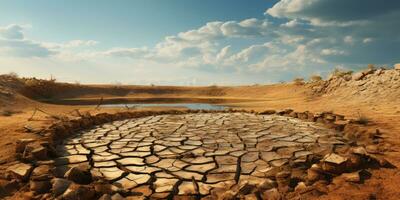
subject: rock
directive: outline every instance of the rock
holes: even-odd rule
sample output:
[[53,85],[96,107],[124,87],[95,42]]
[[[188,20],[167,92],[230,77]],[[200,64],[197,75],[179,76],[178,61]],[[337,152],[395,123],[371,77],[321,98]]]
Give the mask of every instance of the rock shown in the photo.
[[12,166],[11,166],[7,169],[12,175],[13,176],[18,179],[25,181],[29,178],[30,174],[32,171],[34,167],[31,165],[23,163],[19,163]]
[[47,149],[43,147],[39,147],[35,149],[31,152],[34,158],[36,158],[38,160],[44,160],[48,159],[47,150]]
[[344,180],[348,182],[352,182],[356,183],[360,182],[361,178],[360,180],[360,176],[359,172],[355,172],[351,173],[343,173],[341,176]]
[[394,69],[399,70],[400,70],[400,63],[398,63],[394,65]]
[[19,189],[19,185],[17,180],[11,180],[11,181],[0,179],[0,199],[2,199],[2,198],[10,195],[14,193]]
[[224,192],[219,199],[224,200],[235,200],[237,195],[234,191],[229,190],[225,192]]
[[41,165],[37,167],[32,171],[32,173],[30,179],[34,181],[39,181],[50,180],[51,178],[51,170],[49,165]]
[[242,183],[239,188],[238,193],[238,194],[242,195],[246,195],[252,193],[253,193],[253,192],[256,188],[256,186],[252,184],[248,184],[250,183],[247,181],[246,181]]
[[16,153],[23,153],[27,144],[31,143],[37,140],[33,139],[19,139],[18,141],[17,139],[16,146]]
[[322,178],[322,174],[321,173],[322,169],[319,165],[315,164],[313,164],[307,171],[307,179],[310,181],[314,182],[321,179]]
[[334,153],[329,153],[331,154],[328,154],[324,157],[323,162],[326,162],[335,164],[339,165],[342,164],[347,161],[347,158],[344,157]]
[[66,190],[62,196],[62,199],[69,200],[75,200],[80,199],[89,200],[94,199],[95,195],[95,193],[94,189],[88,186],[71,184],[67,190]]
[[126,199],[119,194],[119,193],[114,194],[111,198],[111,200],[122,200]]
[[105,194],[101,196],[98,200],[112,200],[110,195],[109,194]]
[[52,180],[52,191],[53,195],[57,197],[58,196],[64,193],[72,183],[73,182],[65,179],[58,178],[56,178]]
[[279,200],[283,199],[282,196],[276,188],[275,188],[273,189],[272,189],[265,191],[262,193],[261,194],[261,198],[264,200]]
[[301,192],[300,193],[306,190],[307,188],[306,184],[303,182],[299,182],[295,188],[296,193],[297,192]]
[[356,81],[361,80],[365,75],[364,76],[363,72],[358,72],[352,75],[352,79]]
[[277,112],[274,110],[266,110],[259,113],[262,115],[269,115],[274,114]]
[[74,183],[84,184],[88,184],[92,182],[92,175],[90,171],[87,166],[83,165],[79,165],[81,166],[73,167],[65,174],[65,178],[68,178],[66,179],[76,182]]
[[30,190],[34,192],[35,194],[39,194],[48,193],[50,190],[52,186],[49,180],[46,180],[42,181],[30,181]]
[[352,149],[352,153],[355,154],[364,156],[368,155],[367,151],[366,150],[364,147],[355,147],[353,148]]
[[271,189],[277,187],[277,183],[274,181],[270,179],[266,179],[258,185],[258,189],[261,191],[263,191]]

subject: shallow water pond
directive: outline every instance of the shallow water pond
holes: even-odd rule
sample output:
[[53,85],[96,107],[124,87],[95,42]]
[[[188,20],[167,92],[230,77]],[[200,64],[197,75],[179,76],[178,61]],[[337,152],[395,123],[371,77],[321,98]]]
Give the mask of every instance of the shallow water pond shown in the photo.
[[218,105],[203,103],[133,103],[135,104],[130,103],[128,104],[105,104],[100,106],[103,107],[111,108],[116,107],[124,107],[128,106],[130,108],[152,107],[184,107],[186,108],[196,110],[194,109],[214,110],[223,110],[227,107],[226,106]]

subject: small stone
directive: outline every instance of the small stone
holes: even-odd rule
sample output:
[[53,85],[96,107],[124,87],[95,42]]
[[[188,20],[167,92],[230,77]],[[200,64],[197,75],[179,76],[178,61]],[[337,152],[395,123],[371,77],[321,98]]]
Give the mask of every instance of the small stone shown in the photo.
[[234,191],[231,191],[229,190],[225,192],[221,195],[220,199],[223,200],[235,200],[237,195]]
[[87,166],[81,165],[82,166],[73,167],[65,174],[65,178],[67,178],[67,179],[75,182],[81,184],[88,184],[92,182],[92,175],[90,171],[88,170]]
[[31,143],[37,140],[33,139],[19,139],[18,141],[17,139],[16,148],[16,152],[19,153],[23,153],[27,144]]
[[339,165],[342,164],[347,161],[347,158],[346,158],[334,153],[329,153],[331,154],[326,155],[323,160],[325,162],[331,163]]
[[268,190],[273,188],[277,187],[277,183],[274,181],[270,179],[266,179],[258,185],[259,190],[262,191]]
[[349,182],[353,182],[356,183],[360,182],[361,178],[360,180],[360,176],[359,172],[355,172],[351,173],[344,173],[341,175],[345,181]]
[[114,194],[111,198],[111,200],[122,200],[126,199],[119,194],[119,193]]
[[94,189],[88,186],[71,184],[67,190],[66,190],[62,196],[62,199],[68,200],[87,199],[92,199],[95,197],[95,193]]
[[31,152],[34,158],[36,158],[38,160],[44,160],[48,159],[47,150],[45,147],[39,147],[35,149]]
[[57,197],[58,196],[64,193],[68,188],[71,184],[73,182],[65,179],[57,178],[56,178],[52,180],[52,191],[53,195]]
[[400,63],[398,63],[394,65],[394,69],[396,70],[400,70]]
[[364,156],[368,154],[365,148],[363,147],[355,147],[353,148],[352,149],[352,153],[359,155],[363,155]]
[[105,194],[101,196],[98,200],[112,200],[110,195],[109,194]]
[[262,115],[271,115],[276,113],[276,111],[274,110],[266,110],[259,113]]
[[52,186],[49,180],[44,180],[46,181],[30,181],[30,190],[34,192],[36,194],[41,194],[49,192]]
[[312,167],[307,170],[307,178],[308,180],[313,182],[321,179],[322,177],[321,172],[322,168],[318,165],[317,164],[313,164]]
[[365,76],[363,72],[357,72],[359,73],[355,73],[352,77],[352,79],[356,81],[360,80]]
[[297,192],[301,192],[306,190],[307,188],[306,184],[303,182],[299,182],[295,188],[296,193]]
[[7,169],[12,175],[13,176],[18,179],[22,180],[26,180],[28,179],[30,174],[33,169],[33,166],[28,164],[23,163],[19,163],[12,166],[11,166]]
[[32,171],[32,173],[30,179],[35,181],[39,181],[50,180],[52,176],[51,174],[51,170],[49,165],[41,165],[37,167]]
[[274,188],[269,190],[268,190],[261,193],[261,198],[264,200],[280,200],[282,199],[282,195],[279,193],[278,189]]

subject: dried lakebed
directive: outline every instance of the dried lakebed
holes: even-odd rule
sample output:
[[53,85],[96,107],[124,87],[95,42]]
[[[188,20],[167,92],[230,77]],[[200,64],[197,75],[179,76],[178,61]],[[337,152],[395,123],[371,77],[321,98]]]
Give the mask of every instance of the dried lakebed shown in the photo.
[[63,154],[61,165],[73,166],[84,163],[90,164],[91,173],[107,180],[117,187],[152,198],[170,198],[174,196],[188,196],[193,195],[204,198],[210,197],[212,192],[221,189],[225,191],[243,181],[256,184],[263,182],[266,178],[276,175],[278,169],[299,167],[305,169],[314,161],[346,144],[340,133],[313,122],[307,122],[293,118],[275,115],[258,115],[247,113],[202,113],[200,114],[162,115],[117,121],[94,127],[93,129],[82,131],[58,146],[57,150]]

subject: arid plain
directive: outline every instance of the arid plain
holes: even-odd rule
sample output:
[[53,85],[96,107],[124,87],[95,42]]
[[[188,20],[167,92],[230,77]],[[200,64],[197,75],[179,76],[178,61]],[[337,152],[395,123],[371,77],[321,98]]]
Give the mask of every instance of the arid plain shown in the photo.
[[[368,69],[357,73],[336,72],[326,80],[297,81],[278,84],[229,87],[225,86],[192,87],[162,86],[88,85],[61,83],[51,80],[20,78],[14,75],[1,75],[0,80],[0,102],[2,115],[0,119],[0,198],[15,199],[51,199],[57,197],[70,199],[84,191],[90,199],[100,198],[166,199],[317,199],[397,199],[400,195],[398,188],[400,157],[400,69]],[[201,103],[227,106],[224,111],[189,111],[184,107],[107,107],[101,106],[115,103],[123,104],[136,103]],[[86,125],[80,121],[81,126],[73,128],[73,135],[60,136],[61,132],[53,131],[54,124],[74,122],[90,117],[103,115],[108,113],[102,121]],[[354,159],[361,159],[362,164],[352,171],[340,170],[341,161],[330,157],[339,156],[347,163]],[[323,177],[312,181],[312,170],[319,167]],[[55,186],[61,179],[70,183],[63,190]],[[66,166],[65,172],[61,175],[54,172],[60,166]],[[323,167],[332,162],[337,167],[330,171]],[[99,189],[99,183],[107,185],[112,189]],[[90,181],[75,178],[81,176],[90,176]],[[59,165],[60,158],[70,158],[65,162]],[[278,169],[271,179],[270,172]],[[336,125],[340,122],[346,123],[344,127]],[[360,128],[352,130],[353,124]],[[103,146],[108,146],[103,150],[97,150]]]

